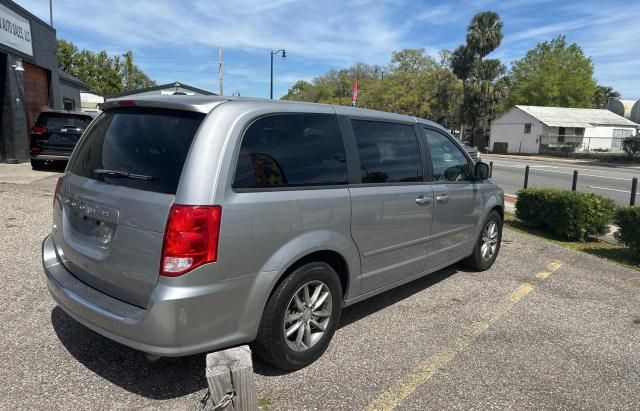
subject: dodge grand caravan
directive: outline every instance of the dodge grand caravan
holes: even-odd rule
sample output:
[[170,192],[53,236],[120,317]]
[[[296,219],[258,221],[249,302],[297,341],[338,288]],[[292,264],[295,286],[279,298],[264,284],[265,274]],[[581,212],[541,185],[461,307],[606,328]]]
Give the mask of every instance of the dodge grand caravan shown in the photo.
[[213,97],[171,96],[109,102],[85,132],[55,190],[52,233],[43,242],[43,263],[50,292],[61,308],[82,324],[115,341],[156,356],[182,356],[250,342],[265,361],[284,369],[296,369],[310,364],[325,351],[339,323],[342,308],[460,261],[479,272],[492,266],[500,249],[504,205],[502,190],[488,179],[488,165],[474,162],[459,143],[439,125],[415,117],[330,105]]

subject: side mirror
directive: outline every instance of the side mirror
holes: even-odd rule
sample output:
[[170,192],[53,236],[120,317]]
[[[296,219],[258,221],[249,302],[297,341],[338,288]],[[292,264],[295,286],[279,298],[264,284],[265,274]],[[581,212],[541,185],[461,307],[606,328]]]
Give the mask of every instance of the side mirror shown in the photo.
[[488,164],[481,162],[477,162],[475,165],[475,179],[478,181],[488,180],[490,173],[490,168]]

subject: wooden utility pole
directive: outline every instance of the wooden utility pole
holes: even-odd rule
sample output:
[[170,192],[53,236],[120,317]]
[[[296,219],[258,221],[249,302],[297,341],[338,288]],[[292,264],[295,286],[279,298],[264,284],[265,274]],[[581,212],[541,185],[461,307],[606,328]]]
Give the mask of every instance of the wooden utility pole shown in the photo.
[[219,95],[222,96],[224,95],[223,90],[223,64],[222,51],[222,47],[219,47]]

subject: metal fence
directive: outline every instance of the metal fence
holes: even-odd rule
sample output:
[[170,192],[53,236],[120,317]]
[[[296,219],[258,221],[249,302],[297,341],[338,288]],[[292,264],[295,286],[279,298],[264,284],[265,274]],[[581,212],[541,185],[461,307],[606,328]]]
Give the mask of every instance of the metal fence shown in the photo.
[[623,140],[632,134],[612,137],[586,137],[582,135],[543,134],[539,136],[540,153],[550,153],[597,152],[606,152],[619,153],[623,152],[622,145]]

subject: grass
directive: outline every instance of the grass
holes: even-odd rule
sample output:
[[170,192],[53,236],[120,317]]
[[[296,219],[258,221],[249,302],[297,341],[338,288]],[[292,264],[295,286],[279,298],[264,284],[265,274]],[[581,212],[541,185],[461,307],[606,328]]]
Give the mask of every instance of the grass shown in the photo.
[[273,405],[273,401],[271,398],[262,396],[257,398],[258,407],[263,410],[267,410]]
[[559,239],[547,233],[535,228],[529,226],[517,219],[513,213],[505,213],[505,219],[504,224],[510,228],[521,233],[543,238],[565,248],[593,255],[600,258],[617,263],[633,270],[640,271],[640,258],[630,249],[620,244],[613,244],[595,239],[591,241],[583,242],[576,242]]

